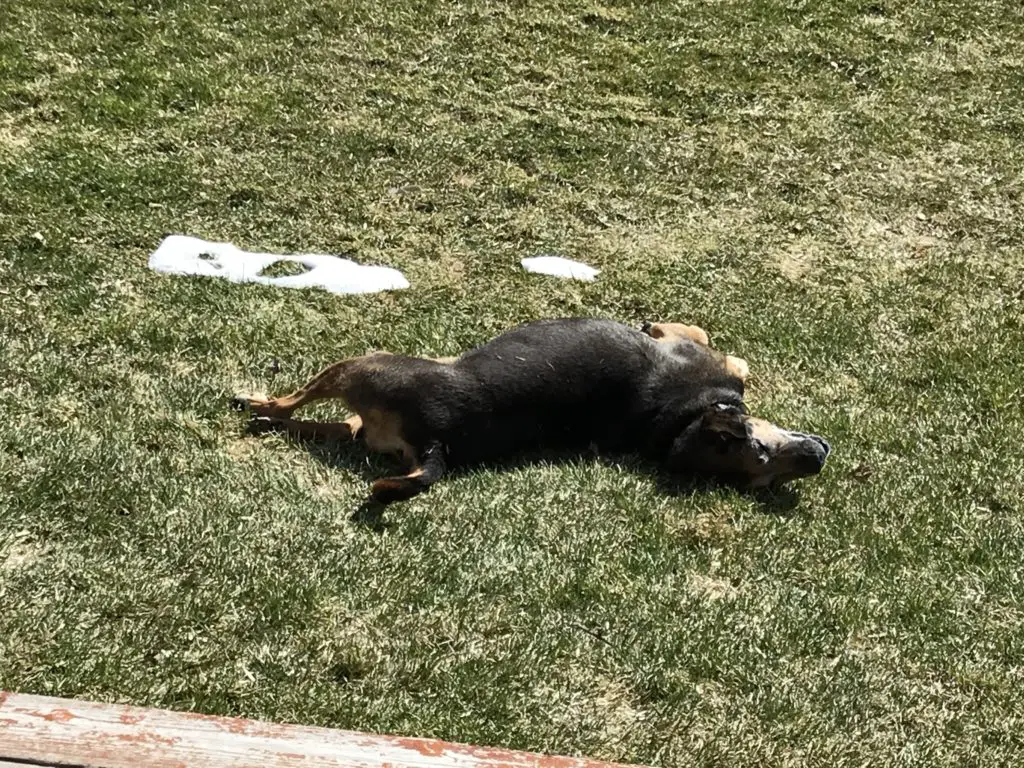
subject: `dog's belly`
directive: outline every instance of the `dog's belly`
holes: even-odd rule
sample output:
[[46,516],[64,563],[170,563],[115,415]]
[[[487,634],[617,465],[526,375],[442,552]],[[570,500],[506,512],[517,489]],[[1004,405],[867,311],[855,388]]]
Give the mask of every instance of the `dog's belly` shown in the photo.
[[497,460],[526,452],[585,449],[590,445],[632,447],[634,419],[642,388],[652,367],[651,341],[634,330],[606,321],[567,321],[534,323],[512,331],[463,356],[454,366],[478,384],[478,398],[450,411],[453,417],[444,436],[453,463]]
[[400,457],[403,461],[412,462],[415,457],[415,450],[405,439],[401,416],[397,412],[389,411],[378,408],[371,408],[360,415],[362,422],[361,426],[363,438],[369,448],[377,452],[394,454]]

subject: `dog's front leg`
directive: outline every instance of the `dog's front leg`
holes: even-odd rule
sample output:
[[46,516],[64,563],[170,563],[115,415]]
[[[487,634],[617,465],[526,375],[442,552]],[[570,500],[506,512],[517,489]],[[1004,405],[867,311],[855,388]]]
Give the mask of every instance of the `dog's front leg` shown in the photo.
[[382,478],[375,481],[372,486],[371,493],[373,500],[385,504],[408,499],[426,490],[443,476],[447,467],[444,447],[435,441],[419,454],[415,467],[408,474]]
[[[641,330],[657,341],[663,343],[670,343],[684,339],[689,339],[704,346],[710,346],[709,336],[706,331],[698,326],[675,323],[644,323]],[[725,355],[726,366],[730,373],[745,381],[749,375],[749,365],[744,359],[729,355]]]
[[644,323],[641,330],[656,340],[664,342],[672,342],[681,339],[690,339],[705,346],[709,345],[709,337],[706,331],[698,326],[675,323]]

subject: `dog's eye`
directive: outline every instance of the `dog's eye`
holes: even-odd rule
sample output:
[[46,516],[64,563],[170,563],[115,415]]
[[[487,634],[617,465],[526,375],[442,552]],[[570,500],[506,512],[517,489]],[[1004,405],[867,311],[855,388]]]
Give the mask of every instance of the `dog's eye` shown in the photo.
[[769,451],[767,446],[759,440],[754,440],[753,442],[757,455],[758,461],[763,464],[767,463],[769,460]]

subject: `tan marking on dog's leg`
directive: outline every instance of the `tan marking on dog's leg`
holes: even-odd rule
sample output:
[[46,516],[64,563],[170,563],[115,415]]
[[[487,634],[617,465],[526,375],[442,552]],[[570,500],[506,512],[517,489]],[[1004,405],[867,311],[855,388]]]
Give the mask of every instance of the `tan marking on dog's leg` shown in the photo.
[[371,494],[374,499],[385,504],[410,498],[424,491],[441,478],[446,469],[445,451],[439,443],[434,442],[425,450],[421,452],[411,471],[404,475],[387,477],[376,480],[372,485]]
[[422,467],[418,467],[406,475],[381,478],[374,481],[371,487],[371,495],[374,499],[383,503],[389,503],[410,498],[423,490],[416,481],[425,474]]
[[651,337],[659,341],[670,342],[685,338],[706,346],[709,346],[709,337],[706,331],[697,326],[674,323],[657,323],[649,326],[646,331]]
[[742,359],[728,354],[725,359],[726,369],[733,375],[744,381],[749,377],[749,367],[746,361]]

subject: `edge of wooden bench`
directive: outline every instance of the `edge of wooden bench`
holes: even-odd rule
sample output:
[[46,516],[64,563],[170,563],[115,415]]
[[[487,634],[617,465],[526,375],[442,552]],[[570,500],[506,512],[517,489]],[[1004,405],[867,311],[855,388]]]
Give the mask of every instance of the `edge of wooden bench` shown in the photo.
[[59,768],[176,768],[201,765],[210,768],[257,766],[264,768],[322,767],[373,768],[622,768],[616,764],[593,760],[452,743],[432,739],[386,736],[349,731],[58,698],[0,692],[0,766],[26,764]]

